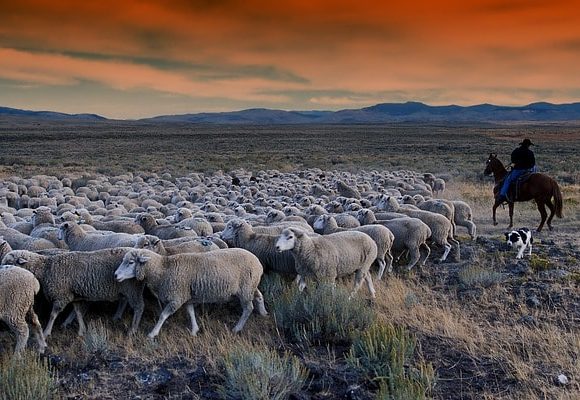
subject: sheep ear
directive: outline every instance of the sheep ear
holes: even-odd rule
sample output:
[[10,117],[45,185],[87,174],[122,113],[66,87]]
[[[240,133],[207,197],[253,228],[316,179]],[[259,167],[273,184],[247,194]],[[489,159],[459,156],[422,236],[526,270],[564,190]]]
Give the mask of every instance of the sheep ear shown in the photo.
[[160,239],[156,237],[153,239],[152,239],[151,243],[154,245],[158,244],[160,241]]
[[138,258],[139,263],[144,264],[150,260],[150,257],[148,256],[140,255]]
[[298,230],[292,230],[292,231],[295,235],[297,238],[301,238],[303,236],[303,232]]
[[24,264],[28,263],[28,260],[27,259],[23,257],[19,257],[16,262],[17,262],[18,265],[26,265]]
[[145,265],[143,264],[139,264],[135,266],[135,276],[138,281],[141,281],[145,279]]

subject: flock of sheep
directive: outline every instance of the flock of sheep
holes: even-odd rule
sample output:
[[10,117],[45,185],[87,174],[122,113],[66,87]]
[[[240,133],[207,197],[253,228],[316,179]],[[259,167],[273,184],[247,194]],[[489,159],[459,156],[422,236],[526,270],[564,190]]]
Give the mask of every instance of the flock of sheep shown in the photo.
[[[15,354],[24,349],[28,341],[30,324],[36,337],[38,351],[43,352],[58,315],[72,302],[73,310],[63,323],[65,327],[76,319],[80,336],[86,332],[84,318],[88,302],[100,301],[119,302],[114,318],[120,320],[128,304],[134,314],[129,334],[137,334],[145,305],[143,293],[147,287],[163,307],[157,323],[147,336],[157,336],[165,320],[184,305],[190,317],[192,335],[199,331],[194,309],[196,304],[225,302],[238,298],[243,312],[233,331],[239,333],[255,308],[262,315],[267,315],[263,296],[258,287],[263,273],[280,273],[293,278],[302,291],[310,281],[334,283],[337,278],[354,276],[353,295],[364,283],[371,295],[375,296],[371,266],[377,264],[376,279],[381,279],[385,271],[390,272],[395,261],[407,257],[406,269],[425,264],[433,245],[442,248],[441,262],[451,254],[459,261],[460,245],[455,237],[457,226],[464,226],[473,240],[477,234],[470,208],[465,202],[435,198],[445,190],[445,182],[429,173],[422,174],[411,171],[362,171],[358,174],[311,169],[293,173],[284,173],[274,170],[252,173],[240,170],[228,175],[221,172],[210,174],[193,173],[176,179],[169,174],[144,173],[86,179],[40,175],[27,178],[13,177],[0,181],[0,318],[16,336]],[[35,297],[40,292],[53,308],[43,331],[33,307]]]

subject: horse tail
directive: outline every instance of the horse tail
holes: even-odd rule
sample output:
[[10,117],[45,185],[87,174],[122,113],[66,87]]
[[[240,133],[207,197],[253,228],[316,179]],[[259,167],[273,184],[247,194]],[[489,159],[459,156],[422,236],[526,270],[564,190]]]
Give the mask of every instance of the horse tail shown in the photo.
[[553,192],[555,207],[556,217],[561,218],[564,216],[562,215],[563,203],[562,194],[558,185],[556,181],[554,181]]

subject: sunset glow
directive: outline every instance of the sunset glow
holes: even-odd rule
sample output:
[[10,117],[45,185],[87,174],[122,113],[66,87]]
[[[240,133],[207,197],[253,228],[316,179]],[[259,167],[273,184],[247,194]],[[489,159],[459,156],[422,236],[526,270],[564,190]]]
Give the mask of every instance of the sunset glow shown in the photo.
[[492,103],[506,105],[520,105],[538,101],[561,103],[580,101],[580,0],[500,0],[391,2],[368,0],[349,1],[187,0],[172,1],[146,0],[82,2],[72,1],[20,0],[0,3],[0,106],[75,113],[90,112],[116,118],[135,118],[164,114],[235,110],[257,107],[300,110],[356,108],[382,102],[422,101],[431,105]]

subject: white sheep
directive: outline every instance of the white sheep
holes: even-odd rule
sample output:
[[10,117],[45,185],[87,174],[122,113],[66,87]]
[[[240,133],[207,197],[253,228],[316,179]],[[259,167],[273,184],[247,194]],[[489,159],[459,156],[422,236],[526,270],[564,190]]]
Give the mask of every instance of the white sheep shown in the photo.
[[473,220],[473,215],[471,207],[465,202],[460,200],[452,200],[455,208],[454,221],[457,226],[461,226],[466,227],[471,238],[473,240],[477,239],[476,226]]
[[172,245],[166,246],[162,240],[155,236],[151,235],[144,235],[138,239],[134,247],[137,248],[144,248],[155,252],[162,255],[171,255],[185,253],[198,253],[218,250],[219,248],[210,238],[201,238],[197,237],[190,240]]
[[59,228],[59,239],[64,241],[72,251],[92,251],[109,248],[122,247],[133,247],[140,235],[135,235],[123,233],[110,233],[104,234],[88,232],[84,231],[78,224],[70,222],[63,222]]
[[[85,333],[86,329],[82,314],[82,309],[78,303],[82,301],[115,301],[123,299],[127,301],[134,311],[133,319],[129,334],[136,333],[144,309],[143,292],[143,286],[141,282],[134,282],[118,283],[114,278],[114,272],[123,259],[124,255],[133,248],[115,248],[88,252],[79,252],[75,251],[49,256],[45,256],[23,250],[14,250],[5,256],[1,263],[15,265],[31,271],[41,284],[45,296],[52,304],[52,309],[49,320],[44,331],[44,337],[50,336],[56,318],[67,305],[72,302],[79,326],[78,333],[81,337]],[[124,307],[120,307],[113,319],[119,319]]]
[[431,235],[431,231],[429,227],[419,219],[407,217],[390,219],[391,220],[377,220],[374,213],[368,209],[363,209],[358,212],[357,216],[361,225],[380,224],[388,228],[394,234],[394,239],[391,251],[400,255],[406,252],[410,254],[410,260],[405,269],[410,270],[415,264],[419,263],[419,266],[423,266],[430,253],[430,249],[426,242]]
[[136,217],[136,221],[145,231],[145,233],[159,237],[161,239],[170,239],[188,236],[197,236],[197,233],[191,229],[179,228],[173,225],[160,225],[153,215],[149,213],[145,213]]
[[276,242],[283,229],[278,232],[268,233],[262,233],[258,231],[258,227],[253,227],[247,222],[241,219],[235,219],[227,222],[225,230],[221,232],[221,238],[226,241],[231,243],[232,247],[242,248],[249,251],[259,259],[266,271],[272,270],[281,273],[296,275],[296,270],[294,258],[290,253],[279,253],[276,249]]
[[330,215],[322,215],[318,217],[313,226],[316,232],[326,235],[333,233],[351,230],[362,232],[370,236],[375,242],[377,246],[377,256],[376,261],[379,267],[377,277],[379,280],[382,278],[384,271],[391,272],[392,268],[393,257],[391,253],[391,249],[394,239],[394,235],[389,229],[382,225],[367,225],[349,229],[339,227],[334,217]]
[[29,336],[29,328],[27,322],[27,318],[32,325],[37,341],[39,353],[43,353],[46,345],[41,326],[37,316],[33,309],[34,297],[40,290],[40,286],[39,282],[32,273],[20,267],[8,265],[0,265],[0,318],[16,336],[16,343],[14,352],[17,356],[26,346]]
[[57,247],[50,241],[42,238],[37,238],[31,237],[18,231],[11,228],[0,229],[0,236],[3,236],[13,249],[24,249],[34,251],[44,250],[53,248]]
[[297,228],[287,228],[282,232],[276,243],[277,252],[290,251],[294,257],[297,271],[300,276],[299,289],[304,289],[307,277],[313,277],[316,281],[334,284],[337,278],[355,274],[355,281],[351,296],[357,292],[364,280],[372,297],[376,296],[369,268],[377,257],[377,247],[374,241],[366,234],[355,231],[341,232],[323,236],[309,237],[305,231]]
[[76,211],[76,213],[80,218],[79,223],[89,225],[98,230],[110,231],[118,233],[137,234],[141,234],[145,233],[144,228],[132,220],[124,218],[118,218],[108,221],[95,220],[91,214],[86,209]]
[[458,262],[460,258],[460,249],[459,242],[453,237],[453,226],[449,220],[445,217],[443,215],[422,210],[414,210],[403,207],[400,206],[395,198],[390,196],[381,201],[382,207],[388,211],[399,212],[414,218],[418,218],[428,225],[431,230],[431,241],[444,247],[444,252],[439,261],[441,262],[445,260],[453,247],[455,247],[455,258]]
[[184,208],[179,208],[176,212],[174,216],[175,221],[177,226],[183,228],[187,228],[192,230],[200,236],[208,236],[212,234],[213,230],[212,226],[206,219],[197,217],[193,217],[191,210]]
[[9,243],[2,237],[4,236],[0,236],[0,260],[2,260],[5,255],[9,252],[13,250]]
[[267,315],[262,294],[257,288],[264,270],[257,257],[244,249],[226,249],[204,253],[192,253],[169,256],[163,256],[145,249],[134,249],[125,255],[124,259],[115,272],[115,278],[120,282],[134,278],[139,281],[144,281],[161,303],[165,305],[157,323],[147,337],[153,338],[158,335],[161,328],[166,319],[185,304],[191,321],[191,334],[196,335],[199,329],[195,316],[194,305],[204,303],[221,303],[229,301],[233,297],[237,297],[243,309],[242,316],[233,329],[234,333],[240,332],[254,308],[253,301],[255,301],[260,315]]

